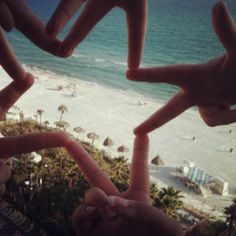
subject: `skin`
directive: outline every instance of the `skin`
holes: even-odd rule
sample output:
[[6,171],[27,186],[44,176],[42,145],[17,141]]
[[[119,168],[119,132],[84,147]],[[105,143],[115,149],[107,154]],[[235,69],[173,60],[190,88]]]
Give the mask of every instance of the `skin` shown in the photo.
[[[6,41],[3,34],[3,30],[9,33],[14,27],[27,37],[30,41],[43,50],[54,55],[59,56],[58,51],[61,45],[60,41],[54,38],[49,37],[45,30],[45,26],[31,11],[26,4],[25,0],[7,0],[3,1],[0,1],[0,35],[1,41]],[[8,57],[3,57],[5,62],[4,68],[9,74],[9,70],[6,68],[7,66],[11,67],[13,61],[13,65],[17,64],[13,53],[10,49],[10,47],[8,44]],[[15,68],[20,78],[22,77],[22,69],[19,64]],[[9,75],[12,77],[16,77],[11,74]],[[16,71],[12,70],[12,74]]]
[[[60,41],[54,38],[49,37],[46,32],[45,30],[45,26],[31,11],[28,7],[25,1],[26,0],[6,0],[4,4],[5,4],[8,9],[8,12],[10,12],[11,16],[8,13],[8,18],[12,19],[7,21],[9,22],[10,20],[11,24],[8,23],[8,27],[10,31],[13,27],[14,27],[27,37],[30,41],[43,50],[48,52],[54,55],[59,56],[57,52],[61,45]],[[4,19],[7,19],[6,15]]]
[[[4,161],[8,158],[14,155],[30,152],[45,148],[54,147],[65,146],[70,140],[68,136],[63,133],[50,132],[46,133],[38,133],[19,136],[15,136],[0,138],[0,195],[4,194],[5,188],[4,184],[10,176],[10,170]],[[4,36],[3,31],[0,26],[0,61],[1,65],[8,73],[12,77],[13,81],[8,85],[0,91],[0,118],[4,117],[6,113],[17,100],[32,86],[34,81],[32,76],[24,71],[16,59],[7,41]]]
[[41,21],[36,17],[32,13],[23,0],[7,0],[5,1],[0,1],[0,57],[0,64],[10,77],[17,81],[22,81],[31,76],[27,74],[17,60],[14,53],[4,35],[4,30],[8,32],[12,30],[14,26],[17,29],[32,41],[35,45],[44,50],[57,56],[57,52],[60,47],[61,43],[57,39],[53,39],[47,35],[45,31],[45,27]]
[[73,216],[73,220],[77,231],[77,235],[84,235],[88,236],[99,235],[136,235],[157,235],[157,231],[162,236],[174,236],[182,235],[182,232],[178,223],[170,218],[159,210],[151,206],[151,201],[149,195],[149,178],[147,162],[148,162],[148,145],[149,141],[147,136],[135,137],[132,163],[130,169],[130,184],[128,190],[122,193],[118,191],[107,176],[98,166],[93,159],[89,157],[88,153],[76,142],[69,143],[66,147],[67,150],[77,163],[87,179],[93,187],[86,192],[85,199],[85,204],[79,207],[75,212]]
[[152,68],[144,68],[137,70],[130,70],[127,72],[127,76],[130,80],[137,81],[143,81],[153,83],[166,83],[176,85],[180,87],[180,91],[171,98],[161,109],[156,112],[134,130],[135,135],[141,135],[152,131],[178,116],[183,112],[193,106],[198,106],[200,115],[205,123],[210,126],[225,125],[232,123],[236,121],[236,111],[230,107],[236,103],[236,33],[236,29],[232,18],[226,6],[223,2],[218,2],[214,7],[212,11],[212,21],[215,32],[226,51],[225,54],[206,62],[198,64],[190,64],[174,65]]
[[0,151],[1,155],[0,164],[0,197],[4,194],[5,190],[5,183],[10,177],[11,173],[10,169],[6,163],[5,165],[5,161],[11,156],[29,152],[36,151],[42,149],[57,147],[65,146],[69,141],[69,139],[67,135],[63,133],[53,132],[45,132],[43,133],[38,133],[30,134],[19,136],[0,138]]
[[141,60],[144,37],[146,25],[147,5],[147,0],[112,0],[108,1],[104,0],[61,0],[61,1],[48,23],[47,26],[47,33],[53,37],[57,35],[80,7],[84,4],[85,5],[81,13],[70,30],[64,41],[60,51],[60,56],[67,56],[71,54],[74,49],[88,34],[99,21],[110,11],[114,8],[118,7],[124,10],[126,14],[127,25],[128,29],[128,64],[129,68],[134,69],[138,68]]

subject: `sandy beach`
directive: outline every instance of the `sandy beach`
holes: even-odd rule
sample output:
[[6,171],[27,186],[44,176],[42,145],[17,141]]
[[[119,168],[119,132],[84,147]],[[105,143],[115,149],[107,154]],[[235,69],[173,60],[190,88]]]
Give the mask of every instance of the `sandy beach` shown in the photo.
[[[51,126],[61,117],[57,107],[62,104],[67,105],[68,111],[63,116],[63,120],[70,123],[69,131],[75,134],[73,128],[79,126],[85,129],[86,133],[81,135],[82,139],[87,140],[86,134],[90,132],[96,132],[101,138],[95,141],[95,145],[101,148],[106,149],[102,144],[104,140],[108,136],[114,140],[115,145],[111,147],[111,153],[115,156],[117,147],[121,145],[127,146],[130,150],[126,155],[129,160],[131,159],[133,141],[134,137],[132,129],[144,120],[155,111],[162,106],[162,104],[138,94],[132,93],[126,91],[104,87],[75,78],[57,75],[49,71],[41,70],[37,68],[25,68],[35,76],[35,83],[31,89],[19,100],[11,110],[11,116],[19,117],[19,111],[21,110],[25,113],[25,117],[33,117],[39,108],[45,111],[42,116],[43,121],[48,120]],[[235,172],[236,166],[236,124],[212,128],[207,127],[202,121],[196,111],[190,110],[149,135],[150,139],[150,163],[152,158],[158,155],[164,160],[165,165],[157,170],[150,164],[150,175],[153,181],[161,185],[172,185],[186,192],[186,195],[191,197],[179,181],[170,176],[170,172],[181,165],[185,159],[195,162],[196,165],[203,169],[210,175],[221,178],[229,182],[230,190],[230,196],[221,198],[216,196],[206,199],[206,203],[208,203],[213,207],[219,207],[221,210],[223,205],[229,205],[232,197],[236,195],[236,176]],[[10,82],[9,78],[1,68],[0,70],[0,86],[2,88]],[[58,90],[58,86],[62,86],[63,90]],[[203,201],[202,197],[196,200]],[[211,204],[214,197],[214,205]]]

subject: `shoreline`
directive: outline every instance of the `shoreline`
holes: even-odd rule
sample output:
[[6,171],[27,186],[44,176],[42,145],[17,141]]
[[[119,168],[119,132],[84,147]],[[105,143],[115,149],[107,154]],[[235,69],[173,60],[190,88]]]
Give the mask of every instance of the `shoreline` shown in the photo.
[[[90,132],[96,132],[101,138],[95,141],[95,145],[101,149],[106,149],[102,144],[107,135],[114,140],[115,145],[111,147],[111,153],[114,153],[117,147],[123,145],[127,146],[130,151],[125,155],[130,162],[131,158],[133,141],[134,137],[132,129],[163,105],[150,98],[128,91],[103,87],[94,83],[56,74],[52,72],[33,67],[26,67],[26,70],[35,76],[35,83],[31,89],[17,101],[16,105],[19,109],[24,111],[26,117],[33,117],[39,108],[45,111],[42,116],[43,121],[48,120],[52,126],[55,121],[59,120],[60,114],[57,109],[59,105],[64,104],[68,107],[68,112],[63,115],[63,119],[71,124],[68,131],[76,135],[73,130],[74,127],[80,126],[86,130],[86,134]],[[150,145],[149,162],[154,156],[158,155],[164,160],[165,166],[159,171],[150,173],[151,179],[157,182],[159,186],[171,184],[178,187],[179,183],[170,177],[169,173],[171,169],[178,167],[187,159],[195,162],[197,166],[203,169],[212,176],[220,177],[229,182],[231,195],[236,195],[236,177],[234,174],[236,166],[236,145],[234,141],[236,138],[236,124],[213,128],[207,127],[200,119],[196,111],[190,110],[150,134]],[[10,80],[1,68],[0,72],[2,89]],[[219,203],[219,210],[224,204],[229,205],[232,196],[222,202],[221,197],[215,201]],[[15,114],[20,111],[16,107],[9,110]],[[82,134],[80,138],[87,140],[86,135]],[[233,148],[233,152],[228,152],[229,148]],[[211,205],[211,201],[206,200],[206,203]],[[62,86],[62,90],[58,90],[59,86]],[[191,139],[195,136],[195,140]]]

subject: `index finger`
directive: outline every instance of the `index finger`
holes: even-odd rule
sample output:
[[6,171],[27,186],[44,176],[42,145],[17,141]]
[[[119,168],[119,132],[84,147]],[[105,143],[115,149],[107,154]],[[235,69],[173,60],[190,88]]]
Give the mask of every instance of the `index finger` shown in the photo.
[[144,43],[144,37],[146,28],[147,6],[147,1],[145,0],[138,0],[133,4],[129,4],[128,10],[127,8],[126,10],[126,14],[128,29],[128,65],[130,69],[137,69],[139,66],[141,61],[143,45]]
[[66,147],[66,148],[68,152],[73,158],[77,163],[84,174],[86,178],[92,186],[100,188],[108,195],[113,195],[117,194],[117,190],[108,177],[100,168],[98,165],[88,154],[81,146],[78,142],[72,141]]
[[43,133],[36,133],[23,135],[19,136],[15,136],[0,138],[0,158],[7,158],[18,154],[31,152],[34,151],[42,149],[57,147],[64,146],[69,142],[69,139],[67,135],[63,133],[53,132],[45,132]]
[[7,40],[4,35],[4,33],[1,27],[0,28],[0,63],[5,71],[6,71],[11,78],[15,80],[23,80],[27,75],[26,73],[17,60],[14,53],[11,48]]
[[22,33],[33,43],[40,48],[52,54],[57,55],[58,50],[61,44],[61,42],[55,38],[52,38],[46,34],[45,26],[31,11],[27,6],[24,1],[9,1],[8,0],[7,5],[11,11],[15,21],[15,27]]
[[55,37],[67,23],[74,14],[81,6],[86,0],[61,0],[61,1],[46,26],[46,31],[50,36]]
[[204,77],[206,73],[207,66],[206,62],[201,64],[183,64],[171,65],[149,68],[143,68],[136,70],[128,70],[126,74],[127,78],[133,81],[141,82],[158,83],[166,83],[178,86],[183,88],[187,87],[191,87],[194,86],[199,83],[199,78]]
[[76,21],[64,41],[60,50],[60,54],[63,56],[69,55],[74,49],[88,34],[92,29],[99,21],[102,18],[111,10],[113,6],[114,6],[113,1],[99,0],[88,0],[81,14]]
[[174,96],[168,101],[166,105],[165,105],[160,109],[152,115],[145,121],[136,128],[134,129],[134,133],[137,135],[142,135],[150,132],[159,127],[160,127],[172,119],[173,119],[182,113],[189,108],[194,105],[193,103],[185,93],[181,91]]
[[4,2],[0,3],[0,24],[6,32],[11,31],[14,26],[14,20],[11,13],[8,8],[5,4]]
[[142,136],[138,136],[135,138],[134,145],[133,156],[130,171],[130,185],[128,191],[130,195],[132,192],[132,199],[134,200],[141,201],[145,201],[145,202],[149,201],[149,180],[148,163],[148,159],[149,141],[148,136],[144,135]]

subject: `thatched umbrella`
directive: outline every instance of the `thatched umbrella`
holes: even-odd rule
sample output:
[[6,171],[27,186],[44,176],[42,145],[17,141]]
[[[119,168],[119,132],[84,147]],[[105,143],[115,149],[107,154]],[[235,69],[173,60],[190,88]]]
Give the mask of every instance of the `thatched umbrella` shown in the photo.
[[159,166],[164,165],[164,161],[158,156],[160,155],[158,155],[152,159],[151,162],[153,165]]
[[70,124],[68,122],[64,121],[57,121],[53,123],[57,126],[55,127],[58,127],[59,129],[62,128],[65,130],[70,127]]
[[85,133],[85,129],[84,129],[81,127],[76,127],[73,129],[77,134],[78,132],[78,138],[81,133]]
[[118,146],[117,151],[122,153],[129,152],[129,149],[125,146],[123,145],[119,147]]
[[110,151],[110,147],[114,145],[114,141],[110,138],[108,137],[104,140],[103,144],[104,146],[109,147],[109,153]]
[[92,140],[91,142],[90,149],[90,153],[91,155],[91,150],[93,146],[95,140],[98,140],[100,138],[99,135],[95,134],[97,133],[92,132],[90,133],[89,134],[88,132],[87,137]]

